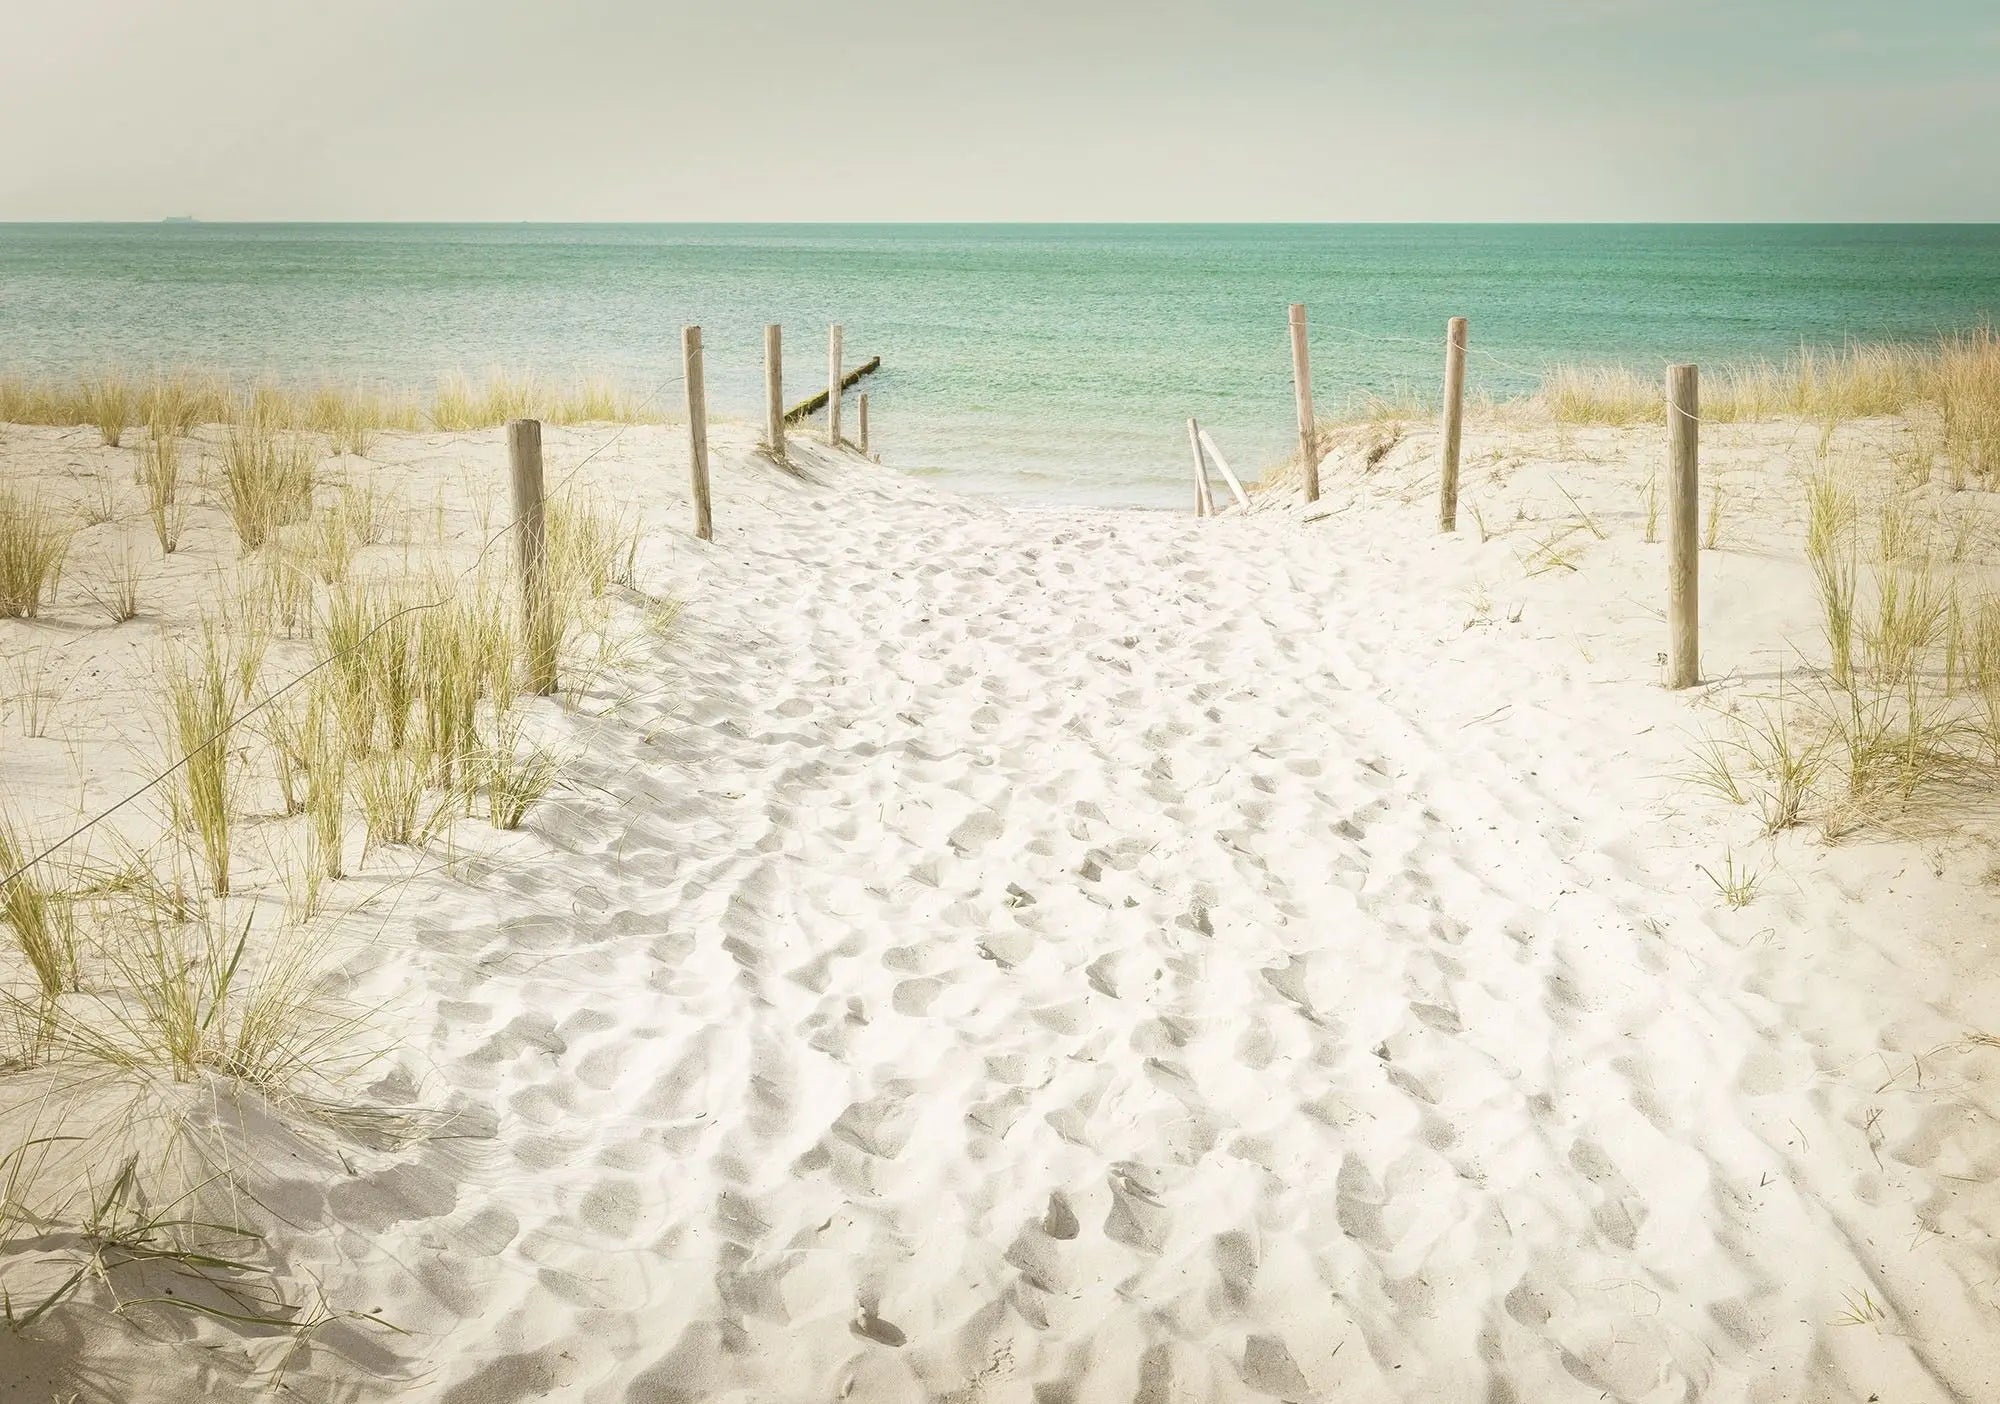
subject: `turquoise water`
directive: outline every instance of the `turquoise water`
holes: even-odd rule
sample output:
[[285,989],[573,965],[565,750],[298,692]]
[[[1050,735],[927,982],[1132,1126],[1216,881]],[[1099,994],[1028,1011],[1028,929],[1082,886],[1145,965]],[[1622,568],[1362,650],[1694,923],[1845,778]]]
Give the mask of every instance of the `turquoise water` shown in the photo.
[[1802,344],[1915,337],[2000,320],[2000,226],[902,226],[0,225],[0,367],[34,371],[192,363],[295,377],[364,375],[425,384],[444,368],[609,372],[678,406],[679,325],[703,324],[712,413],[758,414],[763,323],[787,327],[788,400],[825,381],[825,324],[843,322],[850,362],[880,353],[885,371],[869,383],[876,444],[890,464],[934,473],[954,487],[1048,500],[1181,503],[1186,497],[1186,416],[1200,417],[1235,463],[1253,469],[1283,456],[1293,433],[1286,304],[1309,304],[1317,399],[1326,408],[1373,394],[1435,394],[1446,318],[1471,318],[1471,390],[1502,394],[1531,389],[1537,369],[1554,361],[1718,362],[1784,354]]

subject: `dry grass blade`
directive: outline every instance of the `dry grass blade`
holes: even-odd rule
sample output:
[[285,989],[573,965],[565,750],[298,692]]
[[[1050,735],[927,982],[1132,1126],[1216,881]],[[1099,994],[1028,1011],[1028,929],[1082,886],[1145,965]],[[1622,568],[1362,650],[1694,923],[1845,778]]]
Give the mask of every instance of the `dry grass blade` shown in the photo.
[[1607,535],[1592,516],[1561,483],[1557,482],[1556,487],[1577,514],[1581,525],[1590,532],[1592,536],[1601,541],[1607,539]]

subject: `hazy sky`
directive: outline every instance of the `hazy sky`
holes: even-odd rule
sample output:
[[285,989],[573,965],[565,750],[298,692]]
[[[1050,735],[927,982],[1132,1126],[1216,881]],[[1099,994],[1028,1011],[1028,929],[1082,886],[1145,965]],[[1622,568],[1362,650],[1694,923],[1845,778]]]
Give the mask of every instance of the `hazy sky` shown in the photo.
[[1646,220],[2000,220],[2000,6],[1993,0],[1173,0],[853,0],[0,0],[1,219],[148,219],[189,212],[207,219],[722,220]]

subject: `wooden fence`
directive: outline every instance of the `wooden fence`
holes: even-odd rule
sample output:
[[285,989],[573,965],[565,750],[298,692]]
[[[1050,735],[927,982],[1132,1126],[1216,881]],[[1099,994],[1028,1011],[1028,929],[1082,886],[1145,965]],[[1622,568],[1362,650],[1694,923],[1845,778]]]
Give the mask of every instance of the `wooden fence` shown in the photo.
[[[1667,683],[1677,690],[1699,683],[1699,377],[1696,365],[1669,366],[1666,379],[1668,476]],[[1450,317],[1445,336],[1439,458],[1438,525],[1442,533],[1456,533],[1464,395],[1469,328],[1466,317]],[[1301,493],[1307,505],[1321,498],[1320,450],[1313,403],[1305,305],[1291,304],[1288,317],[1296,409]],[[1214,466],[1228,482],[1237,512],[1248,511],[1250,502],[1210,434],[1192,416],[1186,421],[1193,466],[1195,515],[1202,517],[1218,515],[1210,469]]]

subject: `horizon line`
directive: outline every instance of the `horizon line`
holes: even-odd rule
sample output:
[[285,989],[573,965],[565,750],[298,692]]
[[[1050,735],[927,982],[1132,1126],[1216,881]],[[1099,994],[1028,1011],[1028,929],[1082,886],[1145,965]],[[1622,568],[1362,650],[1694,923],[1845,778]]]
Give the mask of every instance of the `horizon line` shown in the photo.
[[1820,218],[1798,219],[1476,219],[1459,220],[1367,219],[1174,220],[1156,219],[936,219],[902,220],[803,219],[656,219],[380,217],[370,218],[210,218],[184,214],[116,219],[0,218],[0,227],[286,226],[291,225],[332,226],[648,227],[939,228],[956,227],[1079,228],[1250,228],[1457,227],[1730,228],[1836,227],[1841,228],[2000,228],[2000,219],[1933,219],[1873,220]]

